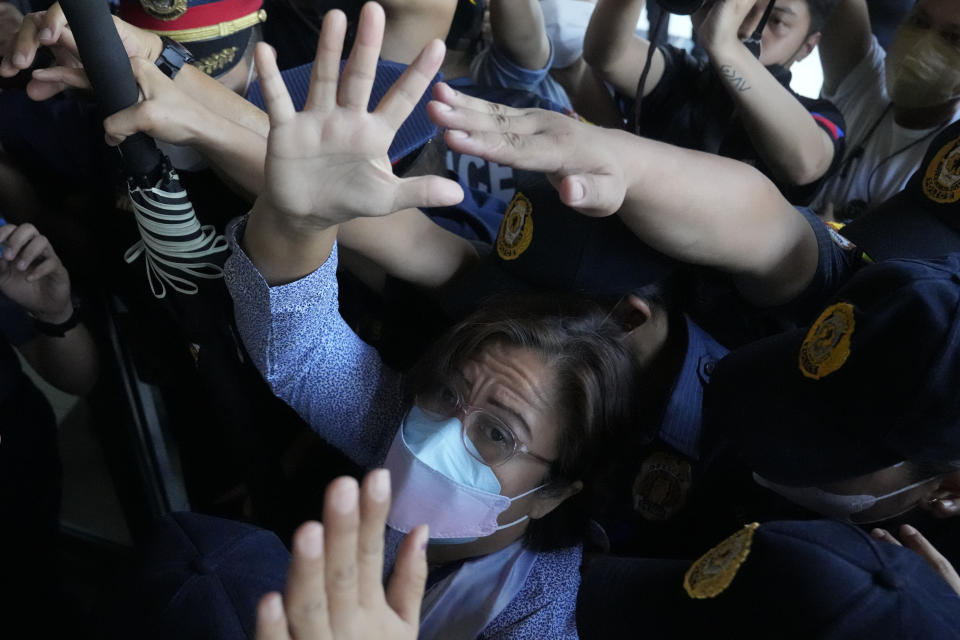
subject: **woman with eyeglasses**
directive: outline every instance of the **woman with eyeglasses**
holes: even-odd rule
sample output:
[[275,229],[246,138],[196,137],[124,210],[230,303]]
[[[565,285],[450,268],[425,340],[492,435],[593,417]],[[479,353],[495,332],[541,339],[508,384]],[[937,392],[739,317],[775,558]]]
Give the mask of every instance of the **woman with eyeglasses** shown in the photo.
[[338,313],[336,225],[356,217],[385,215],[411,207],[448,206],[463,196],[457,183],[433,176],[399,180],[390,171],[386,155],[391,139],[438,68],[444,53],[440,41],[427,47],[371,114],[366,111],[383,31],[383,10],[372,2],[363,9],[356,42],[339,82],[337,73],[345,26],[343,14],[330,12],[324,22],[307,106],[296,114],[268,47],[257,49],[257,64],[271,120],[264,189],[249,215],[229,231],[234,250],[226,269],[241,335],[256,364],[277,395],[289,403],[324,438],[364,467],[385,466],[391,473],[393,504],[387,521],[386,564],[389,570],[404,533],[425,522],[430,527],[427,557],[431,567],[420,625],[420,638],[527,637],[576,638],[575,607],[586,519],[578,505],[611,432],[627,423],[634,366],[622,329],[601,308],[585,301],[550,299],[516,300],[488,305],[448,333],[407,376],[386,368],[376,351],[353,333]]

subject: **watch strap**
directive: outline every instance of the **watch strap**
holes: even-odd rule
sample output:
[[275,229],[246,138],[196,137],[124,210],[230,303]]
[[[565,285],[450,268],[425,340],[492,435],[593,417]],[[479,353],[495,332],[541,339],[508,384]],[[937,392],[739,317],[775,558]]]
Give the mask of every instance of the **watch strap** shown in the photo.
[[161,36],[161,40],[163,44],[163,48],[156,61],[157,67],[166,75],[173,80],[185,64],[193,63],[195,59],[188,49],[180,43],[166,36]]
[[81,319],[80,308],[74,303],[71,316],[65,321],[61,323],[50,323],[42,321],[33,317],[33,323],[36,330],[42,334],[51,337],[65,337],[66,333],[74,328],[79,324]]

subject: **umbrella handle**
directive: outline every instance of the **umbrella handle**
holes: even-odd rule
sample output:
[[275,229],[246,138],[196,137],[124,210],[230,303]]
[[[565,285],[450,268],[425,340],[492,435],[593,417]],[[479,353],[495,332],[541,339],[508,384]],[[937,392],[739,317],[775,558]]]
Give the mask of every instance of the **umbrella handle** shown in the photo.
[[[115,26],[106,0],[62,0],[61,5],[75,38],[80,57],[92,86],[99,98],[104,115],[109,116],[138,102],[139,90],[127,55]],[[162,169],[162,156],[152,138],[141,132],[127,138],[120,146],[123,164],[127,174],[138,184],[156,184]]]

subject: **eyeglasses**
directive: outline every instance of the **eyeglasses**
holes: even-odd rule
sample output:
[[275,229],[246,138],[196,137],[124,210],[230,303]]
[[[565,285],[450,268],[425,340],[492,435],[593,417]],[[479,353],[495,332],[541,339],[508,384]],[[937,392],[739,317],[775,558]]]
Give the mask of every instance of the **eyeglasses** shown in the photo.
[[526,455],[545,464],[552,464],[553,461],[531,452],[525,443],[521,442],[507,423],[495,414],[485,409],[471,406],[465,402],[463,393],[458,386],[445,383],[440,383],[416,395],[415,404],[429,415],[435,416],[439,420],[445,420],[463,414],[461,434],[465,448],[474,458],[490,467],[496,467],[503,464],[516,455]]

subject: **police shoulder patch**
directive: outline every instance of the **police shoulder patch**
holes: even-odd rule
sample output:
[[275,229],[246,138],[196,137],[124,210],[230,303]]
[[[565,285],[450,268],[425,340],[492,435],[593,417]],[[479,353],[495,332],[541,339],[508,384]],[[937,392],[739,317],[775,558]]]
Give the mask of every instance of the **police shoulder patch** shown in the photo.
[[635,478],[633,486],[633,508],[647,521],[664,521],[669,519],[683,508],[686,503],[688,494],[692,485],[692,467],[690,462],[677,455],[662,451],[658,451],[647,457],[641,465],[640,471]]
[[850,342],[855,326],[853,305],[844,302],[835,304],[824,310],[810,328],[801,346],[799,356],[799,367],[804,376],[816,380],[820,379],[841,368],[850,354]]
[[524,194],[517,192],[509,203],[500,226],[496,242],[496,247],[499,257],[504,260],[514,260],[524,253],[530,245],[533,235],[533,209],[532,202]]
[[140,0],[140,3],[146,13],[155,18],[160,20],[167,21],[174,20],[181,17],[186,13],[188,6],[188,0]]
[[759,527],[759,523],[750,523],[706,553],[689,568],[684,577],[684,588],[690,597],[696,599],[712,598],[724,592],[733,581],[738,571],[749,555],[755,530]]
[[960,138],[956,138],[945,145],[937,152],[925,170],[922,182],[922,191],[925,197],[934,202],[942,204],[952,204],[960,200]]

